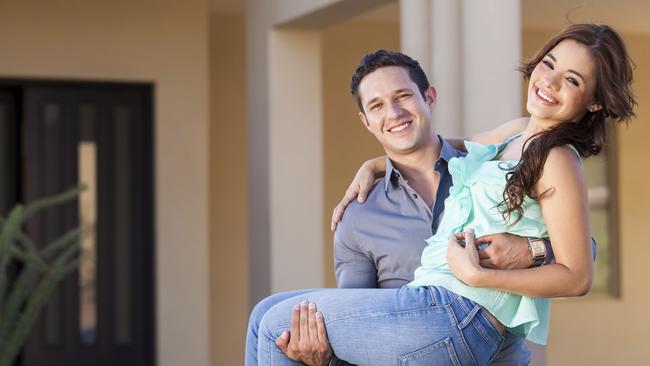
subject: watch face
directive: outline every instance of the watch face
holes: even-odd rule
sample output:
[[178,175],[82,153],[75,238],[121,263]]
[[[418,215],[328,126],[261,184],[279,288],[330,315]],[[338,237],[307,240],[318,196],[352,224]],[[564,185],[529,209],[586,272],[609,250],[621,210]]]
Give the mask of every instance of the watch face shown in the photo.
[[546,249],[544,244],[542,240],[531,240],[531,247],[533,254],[534,257],[542,257],[546,255]]

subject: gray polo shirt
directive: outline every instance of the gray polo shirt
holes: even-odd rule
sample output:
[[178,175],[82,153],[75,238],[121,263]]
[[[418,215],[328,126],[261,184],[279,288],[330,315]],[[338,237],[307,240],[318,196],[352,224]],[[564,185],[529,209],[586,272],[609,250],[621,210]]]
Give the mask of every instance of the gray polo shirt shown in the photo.
[[448,162],[451,158],[464,155],[438,136],[442,144],[440,157],[431,168],[441,175],[433,210],[409,185],[387,157],[386,173],[383,179],[376,183],[368,195],[365,203],[359,204],[355,201],[348,206],[334,235],[334,264],[338,288],[393,288],[402,286],[413,280],[413,273],[420,264],[421,254],[426,244],[425,240],[437,231],[444,207],[444,201],[448,196],[452,182],[452,178],[447,169]]

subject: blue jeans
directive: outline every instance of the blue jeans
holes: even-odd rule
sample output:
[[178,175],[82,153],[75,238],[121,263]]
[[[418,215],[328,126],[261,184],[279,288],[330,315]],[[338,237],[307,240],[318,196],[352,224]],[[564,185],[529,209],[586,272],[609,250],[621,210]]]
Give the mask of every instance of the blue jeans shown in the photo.
[[[266,310],[258,327],[258,341],[257,352],[259,365],[295,365],[275,345],[275,338],[290,327],[291,308],[303,299],[316,303],[324,317],[329,339],[335,354],[340,358],[357,365],[487,365],[500,348],[504,338],[494,327],[480,306],[443,288],[435,287],[425,287],[417,288],[403,287],[399,289],[336,289],[305,292],[301,294],[286,294],[287,298]],[[247,348],[247,365],[255,364],[255,360],[248,358],[249,352]]]
[[[260,323],[264,315],[274,306],[285,300],[289,299],[311,292],[317,291],[317,289],[311,289],[309,290],[298,290],[278,293],[267,297],[259,302],[253,309],[250,316],[246,337],[245,360],[245,366],[254,366],[258,365],[258,344]],[[294,305],[299,302],[295,302]]]

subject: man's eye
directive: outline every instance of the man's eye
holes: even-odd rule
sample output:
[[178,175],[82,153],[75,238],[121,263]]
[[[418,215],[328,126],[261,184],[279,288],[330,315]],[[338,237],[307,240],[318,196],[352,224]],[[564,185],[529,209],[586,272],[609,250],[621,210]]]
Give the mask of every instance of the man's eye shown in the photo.
[[541,62],[547,67],[552,70],[554,69],[554,68],[553,64],[550,61],[544,60]]
[[406,93],[404,94],[402,94],[398,95],[398,99],[404,99],[410,96],[410,94]]
[[576,86],[579,86],[580,85],[577,79],[576,79],[572,77],[567,77],[566,80],[570,82],[572,84]]
[[374,104],[370,106],[369,109],[369,110],[373,111],[371,110],[376,110],[380,108],[381,106],[381,104]]

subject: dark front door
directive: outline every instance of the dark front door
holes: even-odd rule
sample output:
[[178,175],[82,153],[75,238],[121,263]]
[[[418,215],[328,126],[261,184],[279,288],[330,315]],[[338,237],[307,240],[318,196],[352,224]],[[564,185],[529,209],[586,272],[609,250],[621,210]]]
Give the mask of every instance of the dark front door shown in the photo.
[[4,137],[18,136],[14,146],[6,147],[16,155],[0,168],[13,169],[16,183],[5,185],[5,201],[19,200],[25,202],[62,191],[81,182],[88,187],[77,201],[48,211],[28,224],[27,231],[38,243],[46,243],[79,224],[86,229],[82,239],[79,270],[68,277],[56,292],[39,319],[24,350],[21,363],[27,366],[56,365],[154,365],[153,248],[152,119],[151,86],[142,84],[39,82],[34,81],[24,82],[5,80],[0,83],[0,105],[5,104],[6,124]]

